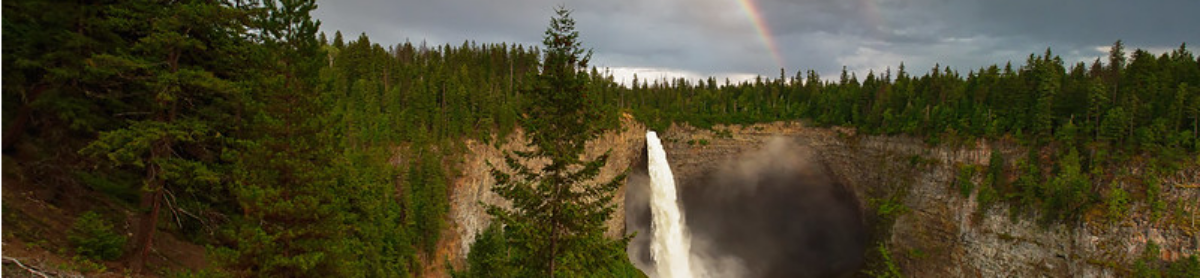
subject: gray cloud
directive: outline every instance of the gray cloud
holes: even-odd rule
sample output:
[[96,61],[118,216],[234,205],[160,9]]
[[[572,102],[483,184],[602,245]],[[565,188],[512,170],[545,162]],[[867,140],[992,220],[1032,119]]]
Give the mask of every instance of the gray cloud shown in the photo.
[[[1136,1],[1112,0],[1020,0],[1000,1],[978,0],[957,1],[939,0],[754,0],[776,42],[789,75],[799,70],[816,69],[825,77],[836,77],[843,65],[863,77],[869,69],[878,72],[904,61],[910,72],[923,73],[937,63],[965,71],[992,64],[1021,63],[1029,53],[1040,53],[1049,47],[1069,62],[1086,61],[1105,54],[1095,49],[1122,38],[1130,47],[1169,49],[1200,38],[1200,18],[1191,14],[1200,9],[1200,1],[1186,0]],[[315,14],[327,32],[341,30],[348,40],[365,31],[375,43],[388,44],[409,41],[456,45],[467,39],[479,42],[509,42],[537,45],[555,5],[563,4],[572,9],[585,44],[596,50],[594,65],[616,68],[649,68],[684,71],[704,75],[745,73],[778,76],[778,67],[738,0],[530,0],[502,1],[458,0],[423,1],[342,0],[319,2],[320,7]]]

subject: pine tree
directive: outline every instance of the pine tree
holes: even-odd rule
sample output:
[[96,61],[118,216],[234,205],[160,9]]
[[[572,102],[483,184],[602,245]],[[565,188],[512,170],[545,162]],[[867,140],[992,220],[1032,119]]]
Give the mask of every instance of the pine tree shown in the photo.
[[233,115],[244,95],[238,84],[246,70],[236,65],[246,65],[248,42],[242,39],[245,29],[240,19],[245,18],[246,10],[208,1],[185,1],[162,4],[135,1],[104,6],[105,22],[114,32],[125,36],[125,43],[112,51],[92,55],[87,61],[95,66],[88,73],[97,79],[109,79],[109,88],[95,93],[98,103],[122,103],[108,108],[138,116],[127,116],[119,128],[100,133],[97,139],[80,152],[106,158],[107,164],[137,169],[144,173],[141,188],[141,208],[130,258],[133,271],[139,272],[150,252],[165,193],[173,189],[204,192],[214,190],[221,179],[219,158],[228,145],[222,135],[234,132],[237,125]]
[[[614,210],[613,194],[619,186],[620,178],[598,182],[593,181],[608,158],[608,153],[590,161],[583,160],[584,144],[590,139],[596,138],[601,131],[592,121],[600,115],[593,103],[595,96],[587,94],[587,65],[591,52],[583,49],[569,11],[559,6],[544,37],[545,50],[540,70],[524,92],[526,116],[521,119],[534,151],[506,154],[506,164],[513,171],[507,172],[493,167],[492,174],[498,182],[492,190],[510,202],[512,208],[490,205],[487,212],[503,225],[509,244],[512,263],[519,277],[579,276],[602,269],[623,258],[623,249],[628,239],[612,239],[604,237],[605,223]],[[548,160],[548,164],[538,170],[523,161]]]

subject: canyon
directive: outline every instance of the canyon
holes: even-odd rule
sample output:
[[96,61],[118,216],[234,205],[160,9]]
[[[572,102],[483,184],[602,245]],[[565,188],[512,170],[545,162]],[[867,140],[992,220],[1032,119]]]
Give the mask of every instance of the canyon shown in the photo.
[[[679,124],[658,132],[685,203],[684,215],[689,214],[688,195],[701,190],[700,185],[731,165],[744,165],[762,153],[798,159],[800,167],[814,169],[813,177],[828,180],[833,197],[783,199],[779,204],[789,204],[787,200],[818,201],[821,205],[790,205],[782,207],[780,222],[815,223],[836,218],[835,228],[862,234],[842,241],[847,244],[815,247],[817,251],[844,253],[846,268],[831,273],[857,273],[880,262],[880,251],[906,276],[919,277],[1069,277],[1122,277],[1150,242],[1159,245],[1161,260],[1174,261],[1200,252],[1200,187],[1200,169],[1188,168],[1171,175],[1161,177],[1167,216],[1151,218],[1143,201],[1133,201],[1127,218],[1112,220],[1090,215],[1074,224],[1038,222],[1036,215],[1012,214],[1010,204],[1003,202],[983,208],[972,194],[964,197],[955,185],[961,164],[987,166],[992,152],[1001,152],[1010,163],[1027,153],[1020,145],[979,140],[966,146],[930,146],[919,138],[857,134],[852,128],[814,128],[800,122],[777,122],[743,126],[735,125],[701,129]],[[502,165],[504,151],[522,150],[523,136],[518,131],[502,143],[467,140],[467,153],[457,168],[462,171],[453,178],[449,222],[442,241],[448,261],[461,266],[476,235],[491,223],[484,204],[504,205],[504,201],[491,191],[490,165]],[[626,115],[620,127],[588,143],[588,159],[611,150],[612,156],[598,179],[606,180],[628,172],[627,186],[617,192],[617,210],[608,223],[608,235],[614,237],[638,231],[629,251],[636,266],[642,260],[640,248],[649,234],[637,227],[649,221],[639,183],[645,169],[646,127]],[[738,225],[739,217],[725,217],[731,225]],[[772,146],[783,142],[790,147],[772,150]],[[817,272],[781,272],[829,274],[824,270],[805,270]],[[982,174],[971,177],[975,183],[981,182]],[[1138,165],[1131,165],[1129,171],[1137,173]],[[790,219],[791,214],[805,219]]]

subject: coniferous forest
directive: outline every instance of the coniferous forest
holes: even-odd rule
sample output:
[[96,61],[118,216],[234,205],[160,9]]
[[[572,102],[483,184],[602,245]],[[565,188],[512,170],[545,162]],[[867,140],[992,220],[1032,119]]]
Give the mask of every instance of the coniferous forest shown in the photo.
[[[580,192],[569,186],[594,177],[606,158],[581,162],[583,142],[619,125],[619,115],[626,113],[655,130],[665,130],[673,123],[708,128],[718,125],[800,120],[811,125],[853,127],[860,133],[920,137],[929,145],[969,145],[978,140],[1009,142],[1031,150],[1012,168],[985,169],[990,180],[976,188],[980,203],[1008,202],[1043,216],[1045,222],[1077,221],[1092,209],[1117,213],[1128,202],[1146,202],[1157,215],[1168,209],[1156,204],[1157,175],[1196,164],[1200,143],[1200,60],[1184,45],[1160,55],[1114,43],[1107,59],[1069,65],[1049,49],[1025,59],[976,69],[951,68],[910,69],[901,64],[891,70],[826,78],[810,70],[734,83],[727,80],[635,79],[625,86],[587,63],[591,51],[580,43],[568,10],[560,10],[551,21],[542,46],[464,42],[459,45],[432,45],[421,42],[374,42],[365,34],[322,33],[310,14],[317,7],[312,0],[216,1],[121,1],[77,2],[26,0],[3,2],[3,168],[5,195],[14,188],[31,191],[75,221],[69,230],[48,232],[36,229],[37,216],[18,214],[5,196],[4,235],[32,243],[53,236],[71,238],[65,246],[43,243],[69,257],[78,269],[103,272],[106,263],[118,262],[131,272],[192,277],[420,277],[431,265],[449,212],[449,183],[467,138],[496,143],[518,128],[526,130],[538,152],[508,154],[511,173],[495,170],[496,192],[514,203],[514,209],[488,208],[499,223],[477,238],[465,268],[448,270],[457,277],[635,277],[641,275],[626,259],[623,240],[602,237],[617,180]],[[184,271],[155,264],[152,248],[165,232],[205,248],[208,267]],[[1109,187],[1106,180],[1142,179],[1137,201],[1125,189]],[[1108,171],[1134,160],[1154,166],[1139,176]],[[551,160],[550,174],[531,173],[517,158]]]

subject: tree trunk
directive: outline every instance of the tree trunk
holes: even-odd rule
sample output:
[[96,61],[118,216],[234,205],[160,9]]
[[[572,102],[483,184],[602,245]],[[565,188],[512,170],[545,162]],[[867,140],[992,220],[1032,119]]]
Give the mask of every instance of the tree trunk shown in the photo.
[[11,154],[16,143],[22,139],[31,117],[32,111],[32,104],[47,88],[46,84],[41,84],[34,87],[26,98],[26,100],[18,110],[12,125],[8,129],[4,131],[2,151],[6,154]]
[[164,181],[158,175],[161,170],[161,166],[155,161],[161,158],[168,152],[169,142],[164,138],[155,143],[151,150],[150,157],[151,163],[147,166],[146,173],[146,186],[143,190],[141,203],[142,211],[139,221],[134,243],[136,247],[136,251],[132,255],[131,267],[134,273],[142,273],[143,268],[152,246],[154,234],[156,230],[163,192]]
[[[557,229],[558,227],[557,223],[552,223],[551,229],[550,242],[550,254],[549,277],[554,278],[555,276],[556,263],[557,251]],[[553,216],[550,218],[554,219]]]
[[[163,137],[156,140],[151,147],[149,156],[147,160],[145,183],[146,188],[143,188],[141,204],[142,213],[138,226],[138,230],[135,236],[136,251],[133,255],[131,268],[134,273],[142,273],[149,252],[152,248],[153,238],[157,227],[158,217],[161,205],[165,183],[160,174],[162,170],[161,161],[171,154],[172,140],[168,137]],[[159,112],[156,120],[163,123],[173,123],[176,118],[178,106],[176,102],[166,103],[160,100],[160,105],[167,106],[166,111]],[[168,57],[169,71],[175,74],[179,67],[180,51],[175,51]]]

